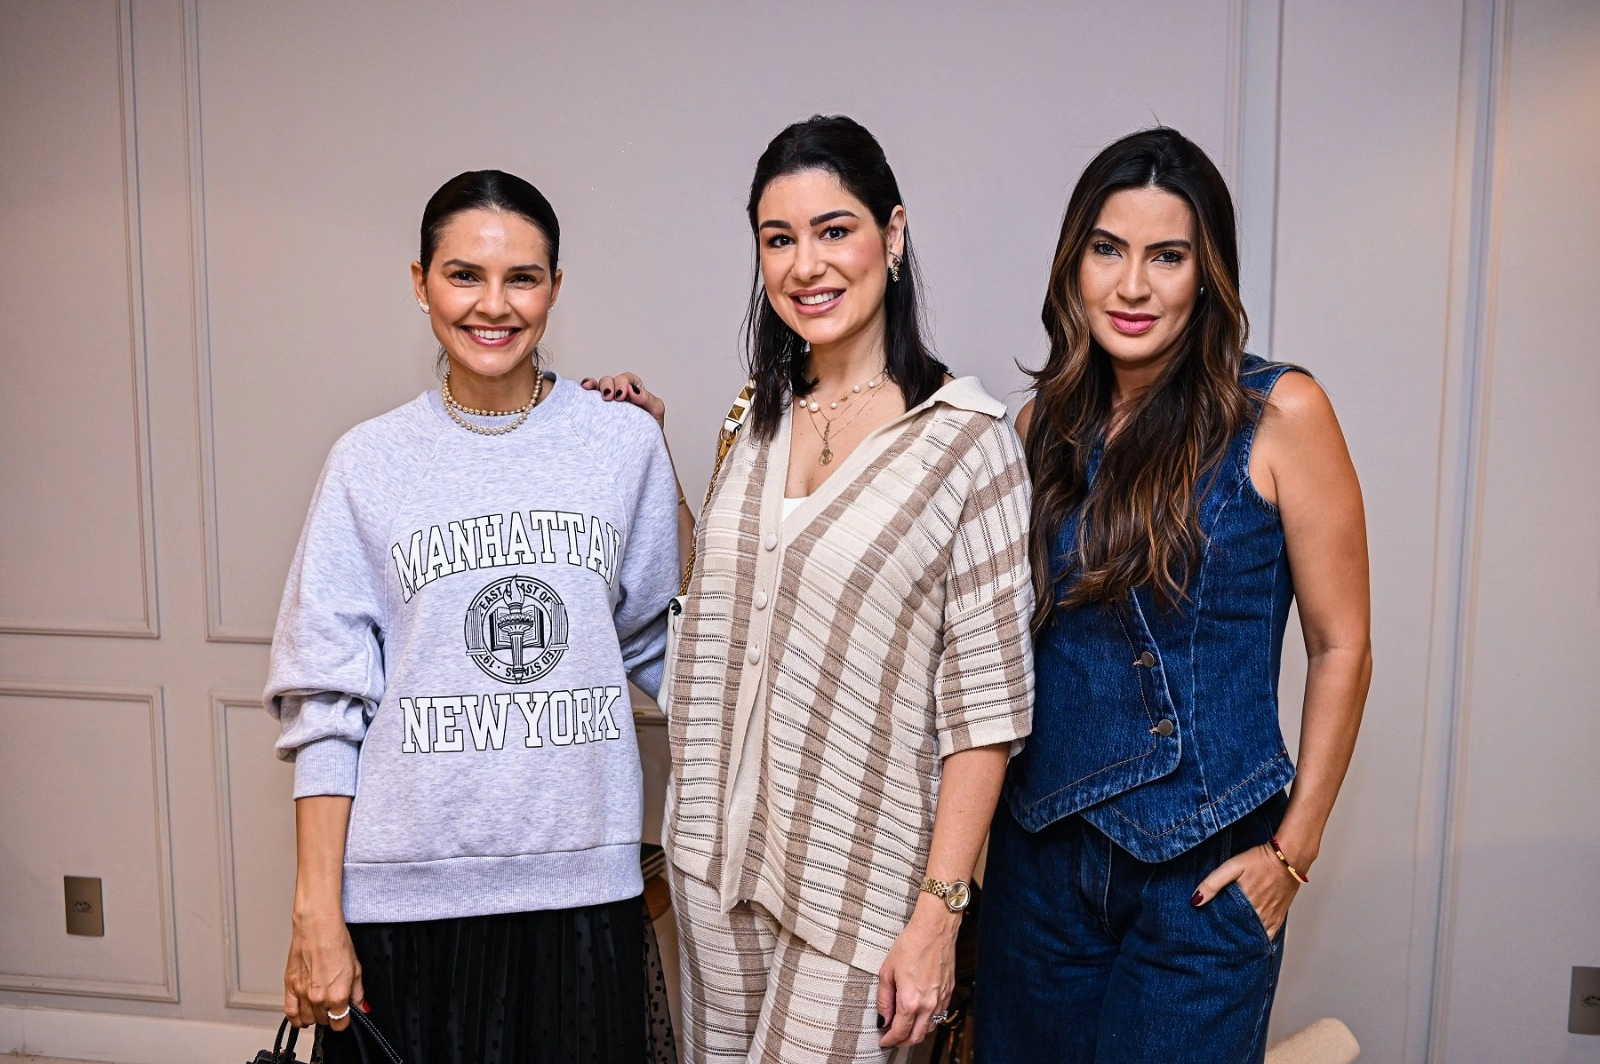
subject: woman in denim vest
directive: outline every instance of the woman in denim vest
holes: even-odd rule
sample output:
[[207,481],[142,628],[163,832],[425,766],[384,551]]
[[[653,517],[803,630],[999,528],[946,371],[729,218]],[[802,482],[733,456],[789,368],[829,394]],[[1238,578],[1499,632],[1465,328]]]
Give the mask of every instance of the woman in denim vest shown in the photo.
[[[1281,959],[1285,916],[1314,863],[1355,743],[1371,669],[1367,554],[1360,487],[1328,397],[1304,371],[1244,354],[1247,323],[1239,292],[1234,210],[1223,179],[1203,151],[1173,130],[1157,128],[1119,139],[1088,165],[1068,204],[1042,315],[1052,350],[1019,421],[1035,486],[1031,551],[1040,608],[1035,617],[1037,700],[1032,738],[1011,765],[991,841],[978,975],[978,1058],[985,1064],[1017,1062],[1260,1061]],[[1282,640],[1291,599],[1297,600],[1309,662],[1298,763],[1291,761],[1280,733],[1276,693]]]

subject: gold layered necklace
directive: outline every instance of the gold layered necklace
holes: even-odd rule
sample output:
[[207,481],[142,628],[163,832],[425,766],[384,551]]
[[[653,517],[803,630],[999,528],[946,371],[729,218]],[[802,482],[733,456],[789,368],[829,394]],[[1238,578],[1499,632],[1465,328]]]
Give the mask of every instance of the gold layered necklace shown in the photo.
[[[445,373],[441,386],[441,398],[448,414],[461,427],[480,435],[495,436],[506,434],[521,426],[541,399],[544,382],[544,374],[536,370],[535,386],[528,402],[520,408],[512,411],[496,411],[468,408],[458,403],[452,395],[449,384],[449,372]],[[516,415],[516,420],[506,425],[491,427],[479,426],[461,415],[470,415],[484,417],[502,417]]]
[[[841,432],[857,419],[876,396],[887,369],[883,369],[866,381],[856,384],[839,398],[829,402],[828,408],[836,413],[831,417],[821,412],[821,404],[813,399],[801,400],[816,430],[819,416],[823,424],[819,432],[822,439],[822,450],[819,456],[819,464],[825,466],[832,463],[831,435],[836,421],[843,416],[845,420],[838,426]],[[863,393],[864,388],[866,397],[851,410],[852,400]]]

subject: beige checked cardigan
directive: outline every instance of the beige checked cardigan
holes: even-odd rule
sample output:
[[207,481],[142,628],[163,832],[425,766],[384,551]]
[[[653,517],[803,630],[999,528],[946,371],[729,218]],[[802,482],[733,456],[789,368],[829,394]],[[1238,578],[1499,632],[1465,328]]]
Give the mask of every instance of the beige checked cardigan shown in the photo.
[[875,973],[913,911],[928,858],[943,757],[968,748],[1019,742],[1030,731],[1033,685],[1029,621],[1033,600],[1027,553],[1030,489],[1020,445],[1000,403],[966,376],[867,437],[786,520],[782,513],[792,417],[766,442],[741,432],[696,528],[698,559],[671,657],[667,706],[673,774],[668,801],[668,849],[676,867],[719,890],[724,912],[740,901],[755,901],[816,950]]

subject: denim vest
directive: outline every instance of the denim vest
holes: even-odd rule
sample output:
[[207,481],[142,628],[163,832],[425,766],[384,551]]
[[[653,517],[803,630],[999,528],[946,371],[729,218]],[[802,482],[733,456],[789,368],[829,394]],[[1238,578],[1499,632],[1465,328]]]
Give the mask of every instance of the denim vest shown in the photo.
[[[1139,860],[1154,862],[1174,858],[1251,811],[1289,784],[1295,773],[1278,722],[1277,691],[1283,634],[1293,592],[1278,509],[1255,491],[1247,469],[1260,409],[1236,435],[1199,505],[1203,552],[1187,588],[1189,598],[1177,611],[1159,604],[1146,586],[1122,602],[1056,609],[1035,644],[1036,699],[1032,735],[1009,769],[1005,797],[1019,825],[1033,832],[1076,812]],[[1246,386],[1265,394],[1290,367],[1247,355],[1240,374]],[[1056,557],[1067,556],[1076,540],[1078,514],[1064,521],[1056,543]],[[1098,467],[1098,450],[1089,463],[1091,481]]]

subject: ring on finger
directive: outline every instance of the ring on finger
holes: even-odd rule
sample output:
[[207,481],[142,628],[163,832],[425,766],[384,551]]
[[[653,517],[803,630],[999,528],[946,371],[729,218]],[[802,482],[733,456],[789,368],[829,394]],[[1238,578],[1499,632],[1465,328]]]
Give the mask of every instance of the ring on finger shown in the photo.
[[931,1015],[928,1021],[932,1024],[941,1024],[947,1021],[950,1017],[950,1009],[945,1009]]
[[350,1008],[348,1005],[342,1012],[336,1013],[328,1013],[328,1020],[335,1021],[346,1019],[350,1014]]

